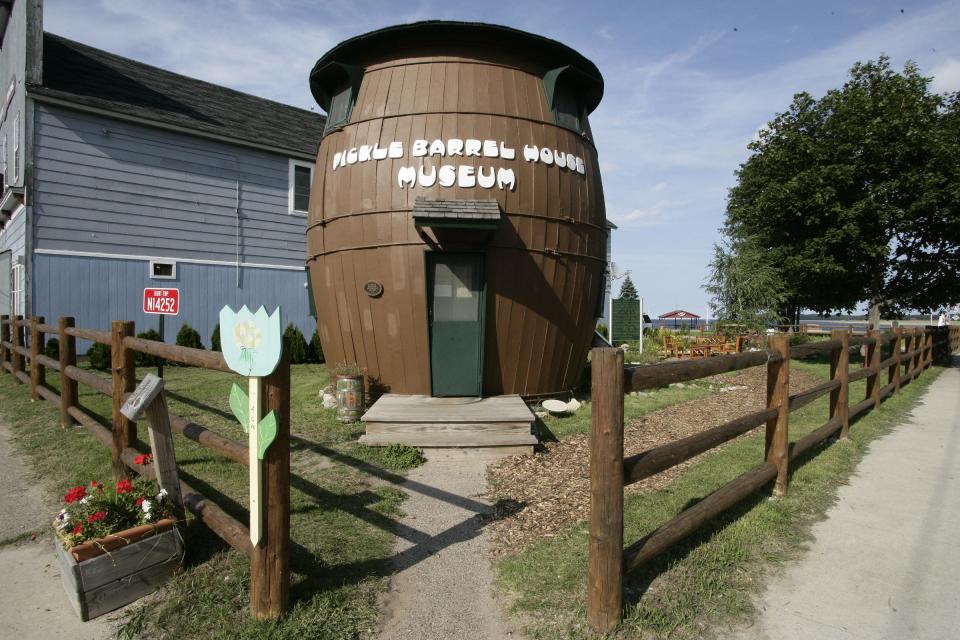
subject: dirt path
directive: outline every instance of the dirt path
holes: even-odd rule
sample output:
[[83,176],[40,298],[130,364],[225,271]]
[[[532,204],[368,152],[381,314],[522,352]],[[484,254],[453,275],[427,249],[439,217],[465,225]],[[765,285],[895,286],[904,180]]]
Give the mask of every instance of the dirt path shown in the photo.
[[486,469],[490,459],[468,454],[452,455],[445,459],[432,459],[412,472],[401,486],[410,496],[403,506],[406,516],[402,519],[394,559],[395,573],[383,604],[384,618],[379,640],[447,640],[455,638],[469,638],[473,640],[496,640],[521,637],[506,621],[493,593],[493,575],[485,526],[491,512],[490,504],[478,496],[486,490]]
[[56,510],[55,503],[40,489],[36,478],[25,464],[14,454],[9,427],[0,421],[0,467],[3,471],[3,481],[0,486],[0,541],[33,531],[38,532],[35,539],[0,547],[0,574],[3,578],[3,586],[0,590],[0,638],[15,638],[19,640],[48,640],[52,638],[69,638],[73,640],[96,640],[113,637],[111,628],[104,618],[85,623],[80,621],[64,594],[48,527]]

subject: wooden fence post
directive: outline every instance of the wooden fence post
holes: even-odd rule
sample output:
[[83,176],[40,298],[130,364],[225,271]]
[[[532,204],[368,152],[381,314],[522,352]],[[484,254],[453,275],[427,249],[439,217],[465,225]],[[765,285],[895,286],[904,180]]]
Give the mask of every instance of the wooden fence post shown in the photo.
[[891,343],[892,352],[892,356],[895,360],[888,370],[888,384],[894,384],[894,394],[900,390],[901,353],[902,328],[898,327],[893,330],[894,337]]
[[866,386],[865,399],[872,399],[874,408],[879,407],[879,364],[881,360],[880,334],[879,330],[871,329],[866,332],[867,337],[871,337],[875,339],[875,343],[867,345],[867,354],[864,362],[864,366],[874,369],[874,373],[868,376]]
[[32,400],[36,400],[40,399],[38,387],[45,385],[45,367],[37,362],[37,356],[43,354],[45,342],[44,334],[40,332],[38,326],[45,323],[45,317],[32,316],[29,321],[30,335],[30,366],[31,388],[31,396]]
[[10,316],[8,315],[0,315],[0,373],[5,373],[7,369],[3,366],[8,360],[7,347],[3,344],[10,341],[10,327],[8,323]]
[[13,347],[11,360],[14,382],[18,384],[22,384],[16,373],[23,371],[23,356],[16,350],[24,345],[24,334],[21,316],[11,315],[12,341]]
[[788,450],[789,442],[788,428],[789,416],[789,372],[790,344],[788,335],[772,335],[769,339],[769,349],[780,353],[781,359],[769,361],[767,367],[767,407],[777,409],[778,415],[766,423],[765,460],[777,467],[777,476],[773,491],[775,498],[786,495],[789,454]]
[[118,481],[130,476],[130,472],[120,457],[122,451],[126,448],[135,446],[137,439],[136,424],[127,418],[121,413],[124,395],[133,391],[136,385],[136,374],[134,366],[134,352],[123,345],[123,338],[134,335],[134,323],[130,321],[113,321],[111,331],[112,409],[112,467],[114,480]]
[[840,435],[840,439],[847,439],[849,428],[849,332],[843,329],[833,329],[831,333],[831,340],[837,340],[841,341],[841,347],[831,352],[831,379],[836,380],[840,383],[839,387],[831,391],[829,415],[830,419],[839,418],[842,424]]
[[285,344],[281,360],[275,371],[263,381],[265,401],[264,414],[275,411],[277,415],[277,436],[266,452],[263,462],[263,507],[265,511],[265,521],[260,542],[252,548],[251,557],[250,610],[253,617],[259,620],[271,620],[279,618],[286,610],[289,602],[290,508],[290,380],[289,345]]
[[[906,350],[908,354],[911,354],[916,347],[916,333],[914,329],[909,329],[906,334]],[[914,359],[912,355],[908,355],[908,357],[902,364],[902,375],[910,379],[913,369],[913,365]]]
[[624,355],[622,350],[614,348],[594,348],[591,353],[591,376],[592,410],[590,474],[591,493],[587,603],[588,624],[596,633],[610,633],[621,620],[623,597],[623,503],[624,499],[623,464]]
[[78,382],[67,376],[66,371],[67,367],[76,365],[76,337],[67,334],[66,329],[74,327],[75,322],[73,317],[59,317],[59,343],[60,385],[60,418],[62,427],[67,428],[71,427],[76,422],[69,413],[70,408],[77,405],[78,399]]

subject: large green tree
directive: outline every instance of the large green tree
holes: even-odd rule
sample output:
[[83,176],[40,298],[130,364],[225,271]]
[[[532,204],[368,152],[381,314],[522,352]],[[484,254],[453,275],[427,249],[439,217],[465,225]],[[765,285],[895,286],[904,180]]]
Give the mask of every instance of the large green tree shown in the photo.
[[896,311],[906,309],[927,310],[960,298],[960,280],[957,275],[960,246],[960,100],[957,95],[935,95],[915,65],[909,62],[901,73],[892,69],[886,56],[874,61],[853,65],[848,82],[817,100],[807,93],[796,94],[788,111],[777,115],[750,145],[752,156],[738,168],[738,183],[730,192],[724,231],[731,246],[758,250],[771,260],[782,281],[781,292],[785,294],[784,313],[791,315],[802,308],[823,312],[851,310],[863,302]]

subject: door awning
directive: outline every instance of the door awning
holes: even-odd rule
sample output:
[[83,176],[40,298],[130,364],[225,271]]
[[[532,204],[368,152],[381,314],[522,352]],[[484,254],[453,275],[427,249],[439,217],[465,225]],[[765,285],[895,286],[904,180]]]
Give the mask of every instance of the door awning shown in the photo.
[[475,229],[495,229],[501,218],[500,204],[495,200],[451,200],[429,199],[421,196],[416,198],[413,210],[413,216],[416,227]]

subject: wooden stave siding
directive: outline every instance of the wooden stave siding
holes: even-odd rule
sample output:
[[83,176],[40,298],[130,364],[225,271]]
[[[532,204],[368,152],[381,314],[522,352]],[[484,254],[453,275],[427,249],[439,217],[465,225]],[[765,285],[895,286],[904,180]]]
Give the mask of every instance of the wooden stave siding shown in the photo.
[[[542,70],[452,56],[408,58],[368,65],[350,123],[324,137],[319,150],[308,224],[308,262],[318,314],[318,329],[329,362],[356,361],[367,366],[370,377],[394,393],[430,393],[429,354],[424,276],[424,253],[427,247],[416,231],[411,214],[416,195],[452,199],[497,198],[505,215],[489,244],[476,246],[487,255],[487,309],[484,363],[484,395],[512,393],[535,395],[569,390],[577,385],[591,339],[597,298],[602,292],[607,244],[603,198],[595,148],[587,139],[554,124],[540,81]],[[416,163],[409,154],[411,140],[453,137],[504,140],[516,150],[516,160],[473,158],[473,164],[513,167],[517,184],[515,191],[431,187],[400,190],[395,183],[398,167]],[[336,151],[375,141],[385,142],[403,140],[405,157],[357,164],[332,172],[329,166]],[[522,144],[541,144],[584,157],[587,175],[522,160]],[[370,279],[384,283],[384,295],[373,300],[362,292],[362,284]],[[551,255],[544,250],[562,251],[562,256]]]

